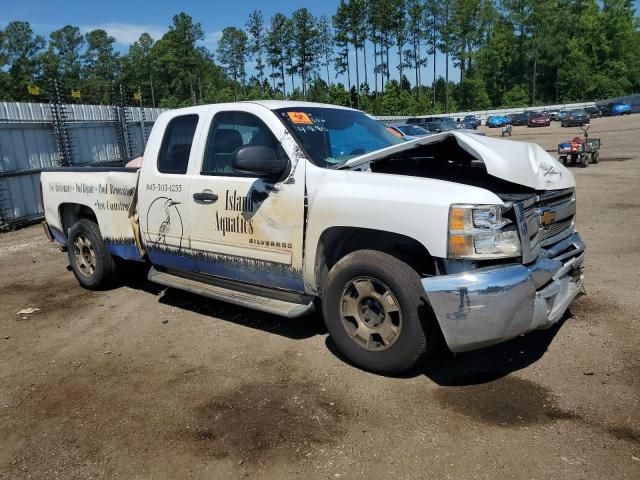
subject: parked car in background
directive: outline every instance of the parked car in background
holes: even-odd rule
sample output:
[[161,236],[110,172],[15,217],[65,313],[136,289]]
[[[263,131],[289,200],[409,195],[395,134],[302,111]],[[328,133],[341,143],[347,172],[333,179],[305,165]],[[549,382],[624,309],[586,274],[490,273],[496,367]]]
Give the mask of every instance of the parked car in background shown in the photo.
[[550,118],[545,115],[541,113],[534,113],[529,116],[527,124],[528,127],[541,127],[550,126],[550,122],[551,122]]
[[486,124],[489,128],[499,128],[506,125],[510,124],[510,118],[505,115],[497,115],[493,116],[489,116],[487,119]]
[[561,111],[557,109],[553,109],[547,111],[552,121],[558,121],[560,120],[559,116],[560,112]]
[[558,120],[562,122],[568,115],[569,114],[569,110],[560,110],[558,114]]
[[515,113],[517,114],[513,114],[509,115],[511,122],[510,122],[512,126],[526,126],[528,123],[529,115],[524,113]]
[[[426,117],[428,118],[420,119],[423,122],[418,124],[418,125],[432,133],[439,133],[447,131],[463,129],[463,125],[457,122],[451,118],[445,117]],[[410,123],[410,118],[407,123]]]
[[400,125],[395,125],[387,127],[398,133],[404,138],[409,139],[413,139],[422,137],[430,134],[430,131],[418,125],[412,124],[404,124]]
[[450,124],[442,120],[432,119],[432,120],[419,124],[419,126],[433,133],[439,133],[456,129],[459,127],[454,127]]
[[464,126],[464,128],[475,129],[479,126],[481,125],[481,121],[479,117],[475,115],[467,115],[463,118],[462,122]]
[[561,127],[579,126],[591,123],[589,115],[585,109],[576,109],[568,112],[567,116],[561,121]]
[[609,102],[606,106],[602,108],[602,116],[614,116],[618,115],[631,114],[631,104],[624,102]]
[[591,118],[597,118],[602,116],[602,111],[596,106],[593,106],[589,107],[585,107],[585,109]]

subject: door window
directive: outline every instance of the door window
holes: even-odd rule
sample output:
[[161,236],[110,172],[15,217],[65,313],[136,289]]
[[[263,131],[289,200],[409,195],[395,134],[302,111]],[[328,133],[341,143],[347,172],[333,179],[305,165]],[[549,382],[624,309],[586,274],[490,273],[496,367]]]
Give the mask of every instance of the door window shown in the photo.
[[279,157],[286,158],[286,154],[268,127],[254,115],[243,112],[223,112],[216,115],[213,122],[208,136],[201,173],[205,175],[230,175],[242,176],[242,174],[234,173],[231,163],[232,156],[239,149],[246,146],[265,146],[274,150]]
[[198,115],[192,114],[173,118],[167,125],[161,148],[158,157],[158,171],[162,173],[179,174],[185,174],[187,170],[191,148],[198,120]]

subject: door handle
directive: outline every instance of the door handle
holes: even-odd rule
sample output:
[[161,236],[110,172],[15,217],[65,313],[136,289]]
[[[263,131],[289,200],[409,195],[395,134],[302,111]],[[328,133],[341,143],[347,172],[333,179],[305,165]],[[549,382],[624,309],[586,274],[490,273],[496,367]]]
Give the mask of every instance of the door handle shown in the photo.
[[216,202],[218,198],[218,195],[214,194],[212,191],[208,190],[203,190],[205,191],[194,193],[193,195],[193,199],[197,202],[206,203],[208,204]]

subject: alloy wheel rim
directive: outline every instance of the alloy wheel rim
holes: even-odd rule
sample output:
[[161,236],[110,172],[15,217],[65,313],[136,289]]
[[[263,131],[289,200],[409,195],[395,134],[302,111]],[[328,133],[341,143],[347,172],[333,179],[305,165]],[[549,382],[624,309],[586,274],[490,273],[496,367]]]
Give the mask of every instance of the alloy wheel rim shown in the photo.
[[84,276],[89,277],[95,272],[97,262],[94,248],[91,241],[83,234],[79,234],[74,242],[74,255],[79,272]]
[[340,313],[342,324],[350,338],[359,346],[369,351],[382,351],[391,347],[398,340],[402,327],[402,315],[400,305],[395,295],[389,287],[377,279],[371,277],[363,276],[349,281],[343,290],[340,302]]

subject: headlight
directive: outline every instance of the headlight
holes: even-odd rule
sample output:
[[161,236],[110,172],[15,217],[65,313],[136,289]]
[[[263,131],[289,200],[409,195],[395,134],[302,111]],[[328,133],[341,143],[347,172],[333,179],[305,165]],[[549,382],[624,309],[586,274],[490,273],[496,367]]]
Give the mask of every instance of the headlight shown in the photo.
[[494,259],[516,257],[521,254],[521,246],[517,231],[515,227],[510,220],[503,217],[503,207],[498,205],[455,205],[450,206],[449,217],[448,258],[483,259]]

